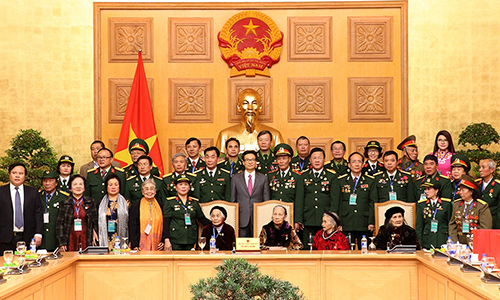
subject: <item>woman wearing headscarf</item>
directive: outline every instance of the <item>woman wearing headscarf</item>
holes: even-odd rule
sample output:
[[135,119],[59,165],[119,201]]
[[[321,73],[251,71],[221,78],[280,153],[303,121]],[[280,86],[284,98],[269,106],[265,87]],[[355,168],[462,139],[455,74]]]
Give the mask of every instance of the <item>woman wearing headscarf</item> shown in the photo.
[[159,204],[155,198],[156,194],[156,184],[153,178],[149,178],[143,182],[141,188],[144,197],[130,208],[129,217],[129,231],[131,248],[144,251],[148,251],[163,250],[164,246],[162,239],[163,221],[164,223],[162,210]]
[[128,238],[128,223],[129,219],[128,204],[125,198],[120,193],[120,178],[115,174],[111,174],[105,179],[105,184],[107,192],[100,203],[98,212],[99,220],[99,245],[102,246],[107,247],[111,250],[114,245],[114,241],[117,236],[121,238]]
[[233,250],[233,244],[235,241],[235,231],[233,227],[225,222],[227,216],[227,212],[225,208],[221,206],[214,206],[210,211],[211,224],[204,226],[201,236],[206,238],[207,243],[213,235],[216,240],[216,248],[219,250]]
[[448,131],[442,130],[437,133],[434,145],[433,153],[438,159],[438,172],[442,175],[447,177],[451,177],[451,161],[452,157],[455,153],[455,149],[453,143],[451,135]]
[[287,215],[287,211],[285,207],[281,205],[276,205],[273,209],[272,221],[265,225],[263,227],[260,234],[260,244],[264,246],[264,248],[277,247],[281,247],[286,248],[289,250],[299,250],[303,248],[303,244],[298,237],[294,229],[285,219]]
[[407,225],[404,219],[404,209],[398,206],[393,206],[385,212],[385,224],[381,226],[377,235],[374,240],[377,249],[386,250],[388,246],[391,248],[397,245],[416,245],[419,251],[421,247],[416,231],[412,227]]
[[322,229],[317,232],[314,238],[312,248],[314,250],[349,250],[349,245],[347,239],[344,234],[339,231],[338,228],[340,224],[338,214],[331,212],[327,211],[323,214],[322,225]]

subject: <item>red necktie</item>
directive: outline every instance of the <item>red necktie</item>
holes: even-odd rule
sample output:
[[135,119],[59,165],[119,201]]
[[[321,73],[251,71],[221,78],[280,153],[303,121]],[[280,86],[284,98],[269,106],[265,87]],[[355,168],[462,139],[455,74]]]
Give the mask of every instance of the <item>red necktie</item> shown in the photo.
[[253,186],[252,182],[252,178],[251,174],[249,174],[248,181],[248,191],[251,196],[252,193]]

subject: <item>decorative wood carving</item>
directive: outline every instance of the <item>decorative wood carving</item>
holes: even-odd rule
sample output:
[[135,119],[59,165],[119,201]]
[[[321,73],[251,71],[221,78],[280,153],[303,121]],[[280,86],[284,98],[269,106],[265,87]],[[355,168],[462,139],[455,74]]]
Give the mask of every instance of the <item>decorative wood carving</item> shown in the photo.
[[393,17],[391,16],[386,17],[382,16],[378,16],[376,17],[348,17],[348,34],[349,38],[348,45],[349,45],[348,56],[349,61],[393,61]]
[[[331,159],[331,155],[330,146],[334,139],[330,138],[321,138],[307,137],[310,141],[310,149],[312,149],[316,147],[322,148],[325,152],[326,155],[325,160],[326,161]],[[293,137],[295,138],[288,138],[288,143],[292,148],[295,154],[296,150],[296,142],[298,137]]]
[[[133,81],[133,78],[111,78],[108,80],[109,96],[108,102],[109,104],[109,123],[116,123],[120,124],[123,122]],[[151,104],[154,110],[153,100],[154,82],[154,78],[147,78],[148,89],[150,94]]]
[[258,92],[261,98],[263,108],[258,120],[261,122],[273,122],[272,95],[272,78],[228,78],[229,92],[229,101],[228,105],[229,109],[228,117],[230,122],[241,122],[241,114],[237,110],[238,95],[242,91],[249,88]]
[[169,39],[169,62],[213,62],[213,18],[169,18],[169,30],[170,34]]
[[169,101],[170,105],[169,110],[169,122],[213,122],[213,79],[209,78],[171,78],[169,81],[170,97]]
[[153,18],[108,18],[109,30],[109,53],[108,62],[112,63],[123,62],[137,62],[137,53],[141,49],[144,62],[153,62]]
[[119,139],[118,138],[114,138],[112,139],[108,139],[108,144],[107,144],[108,149],[109,149],[114,153],[116,153],[116,150]]
[[326,77],[320,77],[316,78],[288,78],[288,122],[332,122],[332,99],[331,94],[332,78]]
[[349,121],[352,122],[392,122],[394,118],[393,91],[393,77],[363,77],[359,78],[349,77],[348,79],[349,95],[348,93]]
[[373,137],[367,138],[359,137],[355,137],[353,138],[349,138],[348,140],[348,144],[349,148],[348,149],[349,153],[351,153],[357,151],[361,153],[362,155],[364,152],[364,148],[369,141],[374,140],[378,141],[380,144],[383,150],[383,152],[390,150],[394,150],[394,139],[391,137]]
[[288,52],[288,61],[332,61],[332,17],[288,17],[288,29],[289,43]]
[[[185,149],[185,144],[186,140],[190,137],[185,137],[187,138],[169,138],[168,147],[169,151],[168,152],[168,156],[167,161],[164,161],[164,168],[170,170],[167,172],[172,172],[173,170],[172,163],[172,158],[174,154],[179,153],[184,153],[187,157],[187,153]],[[202,153],[206,148],[214,145],[214,141],[213,138],[197,138],[201,141],[202,145],[200,149],[200,153]]]

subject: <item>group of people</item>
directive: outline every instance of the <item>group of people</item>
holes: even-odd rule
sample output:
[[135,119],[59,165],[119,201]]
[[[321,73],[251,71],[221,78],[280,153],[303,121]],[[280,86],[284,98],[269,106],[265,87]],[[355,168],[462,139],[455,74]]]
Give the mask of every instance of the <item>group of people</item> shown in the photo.
[[[480,178],[475,180],[467,174],[471,167],[468,157],[455,153],[451,134],[441,130],[436,136],[434,151],[420,160],[415,136],[409,136],[397,146],[403,156],[392,150],[384,151],[378,141],[368,141],[363,153],[353,152],[346,157],[346,145],[340,140],[329,145],[333,159],[326,162],[326,152],[320,148],[311,149],[309,139],[303,135],[296,140],[296,156],[290,145],[281,143],[271,149],[273,135],[265,129],[256,136],[259,151],[247,150],[240,154],[241,144],[236,138],[227,138],[224,149],[208,146],[201,155],[201,141],[194,137],[185,142],[186,154],[177,152],[172,159],[173,172],[162,177],[149,156],[149,148],[145,140],[135,139],[128,145],[132,163],[122,169],[113,160],[113,153],[99,140],[91,144],[92,161],[82,166],[78,175],[74,172],[74,160],[66,154],[60,158],[56,170],[44,171],[41,191],[25,185],[26,168],[21,162],[9,166],[10,183],[0,188],[0,239],[0,254],[7,249],[14,249],[17,241],[34,239],[38,246],[51,251],[58,247],[63,250],[74,251],[94,245],[112,247],[116,237],[127,238],[133,250],[189,250],[195,247],[198,237],[198,222],[204,226],[201,234],[209,240],[213,235],[220,250],[232,250],[237,230],[240,237],[251,237],[257,234],[253,232],[253,204],[269,200],[277,200],[294,203],[294,223],[286,222],[287,210],[282,204],[274,207],[269,223],[262,228],[260,235],[262,247],[280,247],[298,249],[343,250],[356,243],[360,249],[362,236],[373,237],[375,229],[374,204],[394,200],[416,203],[417,215],[415,229],[404,222],[404,210],[399,207],[389,209],[374,241],[378,249],[386,249],[389,245],[412,244],[425,248],[445,244],[449,235],[455,242],[468,243],[473,229],[500,228],[500,213],[498,206],[500,195],[500,181],[494,178],[495,162],[489,158],[479,163]],[[222,200],[239,203],[239,223],[236,229],[225,222],[227,211],[221,206],[214,206],[206,217],[199,204]]]

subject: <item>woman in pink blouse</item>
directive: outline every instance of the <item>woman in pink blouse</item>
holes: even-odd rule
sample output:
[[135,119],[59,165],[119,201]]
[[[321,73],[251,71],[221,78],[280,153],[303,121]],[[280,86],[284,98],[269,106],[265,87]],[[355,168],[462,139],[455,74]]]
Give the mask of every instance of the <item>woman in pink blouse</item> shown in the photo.
[[455,150],[452,139],[451,135],[447,130],[442,130],[437,133],[434,146],[433,153],[438,159],[438,172],[445,176],[451,177],[451,157],[455,154]]

